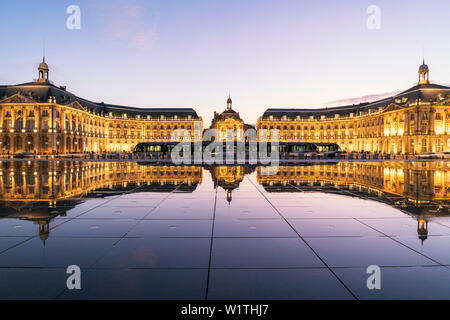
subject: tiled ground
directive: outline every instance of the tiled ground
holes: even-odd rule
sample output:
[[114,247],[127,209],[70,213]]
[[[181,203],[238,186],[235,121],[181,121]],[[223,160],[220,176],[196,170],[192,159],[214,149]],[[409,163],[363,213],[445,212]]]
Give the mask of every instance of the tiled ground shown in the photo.
[[[203,181],[193,193],[162,193],[140,192],[140,188],[122,195],[91,199],[68,211],[66,217],[58,217],[51,222],[50,236],[44,243],[37,235],[37,225],[27,221],[8,219],[0,219],[0,298],[79,299],[288,299],[406,299],[425,298],[450,299],[450,222],[435,220],[428,223],[429,237],[423,244],[417,236],[417,220],[387,205],[354,197],[333,194],[302,192],[267,192],[256,181],[255,174],[247,176],[233,192],[233,200],[228,204],[224,189],[215,189],[206,169]],[[65,267],[78,264],[82,269],[82,290],[67,290]],[[382,267],[381,290],[368,290],[366,269],[370,264]]]

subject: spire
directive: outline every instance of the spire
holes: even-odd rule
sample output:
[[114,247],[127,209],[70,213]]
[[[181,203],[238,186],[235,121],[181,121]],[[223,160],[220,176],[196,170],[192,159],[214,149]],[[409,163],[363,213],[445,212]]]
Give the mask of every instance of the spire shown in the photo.
[[232,109],[232,101],[231,96],[229,93],[229,97],[227,101],[227,111],[233,110]]
[[45,56],[44,54],[42,62],[39,64],[38,71],[38,82],[48,82],[49,78],[49,68],[46,62],[45,61]]
[[232,191],[231,189],[227,189],[226,191],[227,195],[227,201],[230,206],[232,199]]
[[429,67],[425,64],[425,60],[423,57],[423,62],[421,66],[419,68],[419,80],[418,84],[420,85],[425,84],[429,84]]

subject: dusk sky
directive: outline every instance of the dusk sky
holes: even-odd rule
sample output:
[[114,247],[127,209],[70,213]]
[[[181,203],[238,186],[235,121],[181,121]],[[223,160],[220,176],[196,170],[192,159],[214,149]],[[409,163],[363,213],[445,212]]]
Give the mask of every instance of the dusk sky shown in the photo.
[[[430,76],[433,83],[450,84],[450,52],[449,31],[450,1],[446,0],[373,0],[369,1],[331,0],[302,1],[298,0],[157,0],[41,1],[0,0],[0,27],[2,34],[0,84],[14,84],[28,82],[37,77],[37,67],[42,58],[43,42],[45,38],[46,60],[50,67],[50,80],[57,85],[66,85],[68,90],[84,98],[95,101],[141,107],[193,107],[201,115],[208,127],[214,111],[224,111],[229,92],[233,99],[234,107],[248,123],[256,123],[257,118],[269,107],[315,107],[331,101],[406,89],[417,83],[417,71],[423,56],[430,67]],[[69,30],[66,26],[67,15],[66,10],[69,5],[78,5],[81,9],[81,30]],[[369,16],[366,12],[368,5],[377,5],[381,10],[381,29],[371,30],[365,25]]]

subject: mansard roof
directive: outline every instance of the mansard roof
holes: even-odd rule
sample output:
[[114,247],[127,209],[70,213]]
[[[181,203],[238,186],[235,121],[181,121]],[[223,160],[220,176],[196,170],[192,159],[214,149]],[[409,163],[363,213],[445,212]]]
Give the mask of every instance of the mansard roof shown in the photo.
[[191,108],[142,108],[126,106],[122,106],[103,103],[93,102],[75,95],[69,92],[63,87],[58,87],[48,82],[31,82],[27,83],[14,85],[6,85],[0,86],[0,101],[17,94],[37,102],[48,102],[51,96],[55,98],[57,103],[63,105],[70,105],[77,101],[80,105],[88,110],[106,114],[110,112],[116,115],[120,115],[124,113],[130,116],[140,115],[144,117],[148,115],[154,117],[158,117],[162,115],[169,117],[176,115],[182,118],[190,116],[195,119],[199,118],[195,110]]
[[396,95],[373,102],[326,108],[270,108],[265,111],[262,117],[264,119],[271,117],[278,118],[285,116],[292,118],[299,116],[303,118],[312,116],[317,117],[323,116],[328,117],[332,117],[336,114],[341,115],[348,115],[353,112],[356,115],[362,112],[377,111],[381,108],[384,109],[393,104],[401,107],[405,107],[415,103],[420,99],[422,102],[435,103],[450,98],[450,87],[434,84],[419,84],[408,89]]

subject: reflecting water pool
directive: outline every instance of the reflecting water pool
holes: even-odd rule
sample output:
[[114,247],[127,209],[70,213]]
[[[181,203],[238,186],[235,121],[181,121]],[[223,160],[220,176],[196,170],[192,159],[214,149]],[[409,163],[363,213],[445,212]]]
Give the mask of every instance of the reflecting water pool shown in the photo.
[[[282,166],[278,168],[241,166],[173,166],[127,162],[16,161],[0,163],[0,299],[323,299],[450,299],[450,176],[450,162],[344,162]],[[81,290],[68,290],[67,285],[67,268],[73,264],[81,269]],[[367,266],[380,266],[381,289],[368,289]]]

